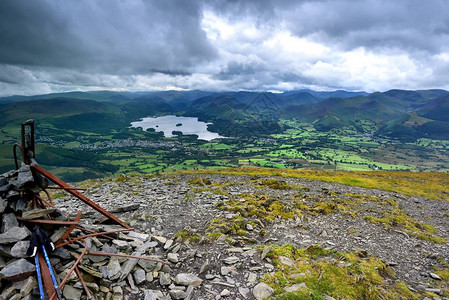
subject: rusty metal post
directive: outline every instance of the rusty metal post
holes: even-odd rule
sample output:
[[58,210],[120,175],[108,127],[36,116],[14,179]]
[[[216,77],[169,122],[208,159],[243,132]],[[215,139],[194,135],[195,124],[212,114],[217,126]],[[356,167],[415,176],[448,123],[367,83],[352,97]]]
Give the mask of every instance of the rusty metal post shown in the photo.
[[130,226],[105,209],[94,202],[84,195],[73,189],[66,183],[49,172],[43,168],[38,164],[33,159],[30,167],[35,171],[42,175],[65,190],[70,194],[76,197],[108,218],[118,224],[127,229],[131,228]]
[[21,124],[21,146],[22,162],[28,165],[31,163],[31,159],[35,159],[35,139],[34,135],[35,131],[34,130],[34,120],[27,120],[27,121]]

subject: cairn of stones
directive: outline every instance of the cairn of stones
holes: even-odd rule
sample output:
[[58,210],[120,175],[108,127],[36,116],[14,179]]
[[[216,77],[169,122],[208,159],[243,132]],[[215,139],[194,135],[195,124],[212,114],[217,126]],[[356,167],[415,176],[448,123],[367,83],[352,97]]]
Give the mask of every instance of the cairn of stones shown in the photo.
[[[101,236],[88,237],[84,241],[74,242],[58,248],[48,254],[59,283],[65,277],[87,245],[88,251],[78,266],[81,275],[92,299],[126,299],[135,295],[134,299],[191,299],[194,288],[202,284],[202,280],[194,274],[182,273],[172,276],[169,264],[148,260],[116,256],[100,256],[88,255],[89,251],[150,257],[176,264],[178,253],[182,245],[177,241],[159,236],[154,236],[131,231],[110,234],[108,238]],[[29,166],[24,164],[21,168],[0,175],[0,218],[1,222],[0,235],[0,299],[40,299],[34,259],[27,256],[32,228],[32,222],[21,222],[16,218],[27,219],[47,219],[67,221],[60,210],[56,208],[34,208],[29,202],[29,193],[38,193],[43,190],[39,187],[41,179],[34,176]],[[87,299],[86,293],[76,272],[72,272],[62,290],[63,299]],[[42,224],[41,228],[45,230],[48,236],[56,243],[68,227]],[[95,232],[104,232],[123,229],[117,225],[106,225],[82,224],[83,227]],[[85,234],[76,228],[71,234],[72,239]],[[155,289],[143,288],[144,284],[151,284]]]

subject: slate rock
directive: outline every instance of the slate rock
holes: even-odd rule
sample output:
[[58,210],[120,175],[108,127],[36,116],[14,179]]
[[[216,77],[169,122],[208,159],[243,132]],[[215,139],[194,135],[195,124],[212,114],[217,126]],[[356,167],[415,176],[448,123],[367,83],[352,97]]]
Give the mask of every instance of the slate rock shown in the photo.
[[199,277],[193,274],[189,273],[179,273],[181,274],[177,274],[175,278],[175,282],[180,285],[188,286],[190,285],[194,286],[198,286],[201,285],[202,281]]
[[261,260],[263,260],[266,256],[267,254],[273,250],[272,246],[267,246],[269,247],[265,247],[262,252],[261,256]]
[[7,178],[3,176],[3,173],[0,177],[0,188],[8,184],[9,183]]
[[20,241],[16,243],[15,243],[13,247],[11,249],[11,254],[13,257],[20,258],[26,258],[27,256],[27,251],[30,245],[30,241]]
[[68,228],[66,227],[62,227],[56,230],[51,234],[50,239],[55,243],[64,235]]
[[425,291],[433,293],[440,295],[442,295],[442,290],[437,288],[426,288]]
[[163,248],[166,250],[168,250],[172,245],[174,241],[171,239],[170,239],[166,241]]
[[13,243],[20,241],[28,237],[31,233],[26,227],[11,227],[7,232],[0,234],[0,244],[4,244]]
[[14,202],[15,206],[15,207],[12,208],[14,209],[16,213],[20,213],[21,212],[25,209],[26,205],[27,198],[24,196],[22,196]]
[[13,184],[20,189],[22,189],[26,187],[34,186],[34,178],[29,165],[22,165],[18,170],[18,174],[17,179]]
[[293,266],[294,262],[294,261],[287,257],[283,256],[279,256],[279,260],[283,265],[290,266],[290,267]]
[[293,273],[289,275],[290,280],[291,279],[294,279],[298,277],[306,277],[306,274],[304,273]]
[[62,295],[68,300],[77,300],[81,299],[81,295],[83,292],[83,290],[72,287],[74,286],[69,285],[65,285],[64,288],[63,292],[62,290]]
[[165,237],[159,236],[152,236],[152,239],[162,244],[165,244],[167,240]]
[[115,246],[117,246],[118,249],[126,249],[129,245],[129,243],[125,241],[121,240],[114,239],[112,242]]
[[108,245],[109,244],[104,244],[101,250],[102,252],[111,253],[118,253],[118,249],[114,246]]
[[8,258],[12,257],[11,252],[11,246],[5,245],[0,245],[0,257],[8,257]]
[[235,256],[231,256],[226,258],[223,260],[224,263],[229,265],[234,264],[240,261],[241,260],[237,257]]
[[52,250],[52,256],[56,256],[65,260],[67,260],[71,258],[72,257],[70,251],[63,247],[58,247],[60,248],[56,248],[53,252]]
[[161,286],[165,286],[170,285],[172,281],[171,282],[170,274],[161,272],[159,275],[159,282]]
[[260,283],[256,285],[253,289],[253,296],[258,300],[262,300],[266,298],[271,296],[274,292],[274,290],[269,286],[265,283],[261,282]]
[[154,291],[150,290],[144,290],[144,300],[158,300],[158,296],[157,295]]
[[40,218],[48,214],[50,214],[56,211],[56,208],[52,208],[48,209],[36,209],[25,211],[23,212],[22,216],[23,218],[28,220]]
[[25,280],[24,280],[22,285],[20,289],[20,295],[23,297],[29,294],[30,294],[33,289],[33,288],[37,286],[37,281],[35,277],[36,276],[30,276]]
[[134,204],[126,205],[115,208],[109,211],[112,213],[120,213],[132,211],[139,209],[140,205],[141,204],[136,203]]
[[185,291],[174,289],[176,290],[170,290],[169,295],[170,293],[171,298],[177,300],[181,299],[185,299],[187,296],[186,292]]
[[26,278],[34,273],[36,269],[35,270],[35,265],[22,258],[17,260],[10,263],[6,266],[0,271],[0,279],[4,279],[12,281],[22,280],[22,279]]
[[138,285],[142,283],[146,280],[146,273],[143,269],[139,268],[133,273],[133,276],[136,284],[138,284]]
[[293,292],[297,291],[302,288],[304,287],[305,288],[307,287],[305,283],[300,283],[298,284],[294,284],[290,286],[284,288],[285,291],[288,292]]
[[111,258],[107,266],[107,269],[108,277],[110,280],[114,280],[120,277],[121,273],[121,267],[118,259],[114,257],[112,258]]
[[135,239],[136,239],[140,240],[144,242],[148,240],[151,237],[147,234],[144,234],[133,231],[131,231],[128,233],[128,237]]
[[228,289],[224,289],[220,294],[221,297],[226,297],[230,296],[231,293]]
[[115,300],[119,300],[123,299],[123,291],[121,287],[119,286],[114,286],[112,290],[113,292],[113,294],[112,299]]
[[[138,259],[134,258],[128,258],[124,264],[123,265],[121,271],[121,277],[120,275],[119,281],[121,281],[125,279],[137,263],[138,261]],[[138,252],[133,252],[132,255],[135,256],[139,256],[142,254]]]
[[[6,195],[6,198],[9,200],[13,199],[11,198],[15,198],[21,195],[20,194],[20,193],[14,190],[9,190]],[[11,208],[15,209],[15,205],[14,207]]]
[[429,272],[429,276],[433,279],[438,280],[442,280],[442,278],[437,274],[431,272],[430,274]]
[[167,256],[167,260],[173,263],[178,263],[179,260],[178,255],[177,253],[169,253]]
[[13,286],[9,286],[11,287],[4,289],[0,295],[0,299],[8,299],[12,298],[14,293],[15,293],[15,288]]
[[233,269],[235,268],[231,267],[222,266],[220,270],[220,274],[224,276],[228,275],[232,270],[235,270]]
[[7,206],[7,204],[8,204],[6,199],[5,199],[0,196],[0,214],[2,214],[5,210]]
[[98,278],[102,278],[103,276],[102,272],[98,271],[98,269],[89,266],[81,265],[80,263],[79,268],[81,269],[93,276]]
[[238,290],[241,295],[246,299],[248,299],[250,294],[250,289],[245,287],[239,287],[239,289]]
[[1,233],[5,233],[14,227],[18,227],[19,225],[18,220],[17,222],[16,216],[12,213],[8,213],[10,214],[4,214],[2,218],[1,229],[0,227]]

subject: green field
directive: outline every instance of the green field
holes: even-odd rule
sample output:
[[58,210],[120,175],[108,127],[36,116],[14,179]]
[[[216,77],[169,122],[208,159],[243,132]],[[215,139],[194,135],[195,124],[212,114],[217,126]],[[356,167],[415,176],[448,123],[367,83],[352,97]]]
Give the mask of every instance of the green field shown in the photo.
[[[311,124],[300,123],[293,120],[281,120],[287,127],[282,133],[259,137],[222,139],[208,142],[184,137],[165,138],[158,134],[130,128],[125,128],[119,131],[113,130],[108,134],[100,134],[83,130],[60,130],[51,125],[41,124],[35,129],[38,143],[36,157],[38,162],[67,180],[75,181],[107,175],[126,173],[144,173],[165,172],[247,166],[274,168],[369,171],[374,170],[429,171],[447,172],[449,168],[449,140],[420,139],[412,143],[406,143],[367,134],[361,135],[351,128],[335,129],[325,132],[316,131]],[[12,145],[19,140],[19,129],[9,125],[0,131],[0,167],[3,172],[13,168]],[[373,125],[367,121],[366,129]]]

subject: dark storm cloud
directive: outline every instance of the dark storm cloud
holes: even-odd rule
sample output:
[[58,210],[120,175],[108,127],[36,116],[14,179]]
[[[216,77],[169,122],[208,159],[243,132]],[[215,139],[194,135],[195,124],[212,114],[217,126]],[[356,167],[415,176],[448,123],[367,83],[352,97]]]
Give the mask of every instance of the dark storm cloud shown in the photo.
[[214,58],[216,54],[200,27],[200,9],[195,1],[145,1],[141,0],[121,1],[93,1],[89,0],[63,1],[50,0],[42,1],[27,1],[1,0],[0,5],[0,63],[16,65],[63,67],[84,69],[94,72],[124,74],[160,72],[175,73],[185,73],[188,68],[194,65]]
[[144,90],[177,88],[223,90],[282,90],[309,87],[320,89],[353,89],[382,90],[392,88],[422,88],[431,87],[448,88],[447,77],[449,60],[449,0],[191,0],[0,0],[0,95],[41,93],[52,91],[114,89]]
[[300,9],[301,14],[296,15],[289,13],[290,29],[298,35],[322,34],[323,40],[327,39],[348,48],[363,47],[381,47],[412,49],[434,52],[442,51],[442,39],[447,41],[449,36],[444,33],[448,28],[448,20],[449,2],[436,0],[425,1],[413,0],[379,1],[371,0],[361,1],[347,0],[345,1],[328,1],[317,4],[311,3],[304,4]]
[[397,0],[393,1],[377,0],[317,0],[311,1],[271,0],[251,1],[218,1],[217,7],[219,12],[231,18],[239,17],[243,14],[248,17],[255,16],[259,24],[263,23],[276,25],[282,22],[294,34],[302,37],[307,36],[324,43],[337,44],[346,49],[361,47],[394,48],[401,48],[434,52],[441,51],[442,47],[447,47],[449,40],[449,1],[443,0]]

